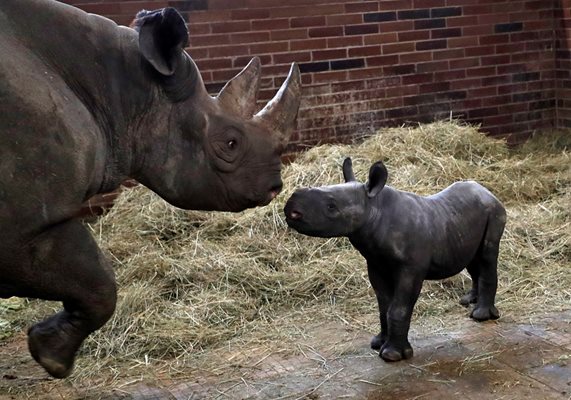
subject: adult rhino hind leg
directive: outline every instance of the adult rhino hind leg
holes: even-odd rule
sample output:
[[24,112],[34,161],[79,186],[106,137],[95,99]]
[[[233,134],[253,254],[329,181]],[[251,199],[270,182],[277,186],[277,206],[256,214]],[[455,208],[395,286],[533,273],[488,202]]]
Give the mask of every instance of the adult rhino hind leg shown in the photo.
[[29,349],[33,357],[51,375],[57,378],[64,378],[72,372],[76,352],[85,338],[104,324],[114,312],[116,300],[116,286],[113,272],[90,234],[80,222],[72,220],[57,225],[40,235],[31,245],[32,258],[31,272],[27,277],[27,288],[30,292],[28,296],[51,300],[59,300],[63,302],[64,310],[32,326],[28,332]]
[[500,318],[499,312],[495,306],[495,297],[497,289],[497,265],[500,241],[504,228],[506,219],[505,212],[502,208],[495,216],[490,217],[481,247],[477,256],[479,269],[477,286],[478,290],[477,297],[477,301],[475,307],[471,313],[470,317],[477,321],[483,321]]

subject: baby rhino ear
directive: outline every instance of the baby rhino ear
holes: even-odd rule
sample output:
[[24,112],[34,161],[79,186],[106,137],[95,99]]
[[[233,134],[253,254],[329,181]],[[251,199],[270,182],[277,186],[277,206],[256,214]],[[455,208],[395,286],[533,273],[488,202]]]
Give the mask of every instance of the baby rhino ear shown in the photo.
[[366,184],[367,193],[369,198],[373,198],[382,190],[386,183],[388,175],[387,169],[381,161],[378,161],[371,166],[369,173],[369,178]]
[[343,174],[345,182],[357,181],[356,180],[356,179],[353,172],[352,165],[352,161],[350,157],[346,157],[343,163]]

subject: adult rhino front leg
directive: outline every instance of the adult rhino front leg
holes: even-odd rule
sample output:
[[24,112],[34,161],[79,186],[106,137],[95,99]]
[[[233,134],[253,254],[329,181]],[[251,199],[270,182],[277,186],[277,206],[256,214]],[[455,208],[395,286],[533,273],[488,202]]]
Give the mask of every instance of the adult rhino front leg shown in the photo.
[[80,222],[73,220],[57,225],[38,236],[30,246],[31,261],[24,275],[26,291],[23,295],[49,300],[59,300],[63,302],[64,310],[31,327],[28,332],[29,349],[33,357],[51,375],[57,378],[63,378],[71,374],[76,353],[83,341],[88,335],[102,326],[113,314],[116,302],[116,286],[113,272],[90,234]]

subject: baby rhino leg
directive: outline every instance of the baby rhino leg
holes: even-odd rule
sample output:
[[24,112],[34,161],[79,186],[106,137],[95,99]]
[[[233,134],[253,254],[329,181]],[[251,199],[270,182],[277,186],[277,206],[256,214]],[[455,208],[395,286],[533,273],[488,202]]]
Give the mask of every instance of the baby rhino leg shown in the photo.
[[478,285],[479,275],[480,265],[479,267],[480,262],[479,257],[476,257],[470,264],[467,268],[472,280],[472,286],[471,290],[460,299],[460,304],[467,307],[471,304],[477,303],[478,295]]
[[499,251],[499,245],[505,224],[505,212],[502,208],[496,215],[490,217],[482,245],[476,258],[478,262],[475,268],[478,268],[478,279],[475,288],[477,288],[477,300],[476,305],[471,314],[472,318],[478,321],[482,321],[499,318],[499,313],[494,304],[497,287],[497,263]]
[[[399,281],[396,286],[387,314],[388,336],[380,351],[380,356],[386,361],[398,361],[404,359],[410,359],[413,355],[413,350],[408,340],[408,336],[413,308],[419,296],[422,286],[422,278],[409,275],[401,274]],[[409,269],[403,267],[402,271],[408,271]]]
[[393,296],[393,284],[388,280],[382,278],[372,265],[368,265],[368,271],[369,279],[373,288],[374,289],[378,305],[379,312],[380,330],[379,334],[373,337],[370,343],[371,349],[379,351],[386,341],[388,333],[387,314],[389,305]]

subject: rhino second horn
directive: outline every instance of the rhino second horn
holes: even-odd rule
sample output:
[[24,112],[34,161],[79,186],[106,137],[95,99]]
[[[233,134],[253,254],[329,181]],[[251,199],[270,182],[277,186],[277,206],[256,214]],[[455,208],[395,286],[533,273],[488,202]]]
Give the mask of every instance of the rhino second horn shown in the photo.
[[221,90],[217,97],[223,108],[223,109],[230,110],[245,118],[250,119],[256,110],[257,97],[260,84],[261,63],[259,57],[254,57],[242,71],[228,82]]
[[280,144],[284,146],[288,143],[290,134],[294,127],[300,104],[301,98],[301,77],[299,68],[296,63],[292,63],[288,76],[277,93],[260,112],[255,115],[255,119],[265,125],[277,135],[280,141]]

